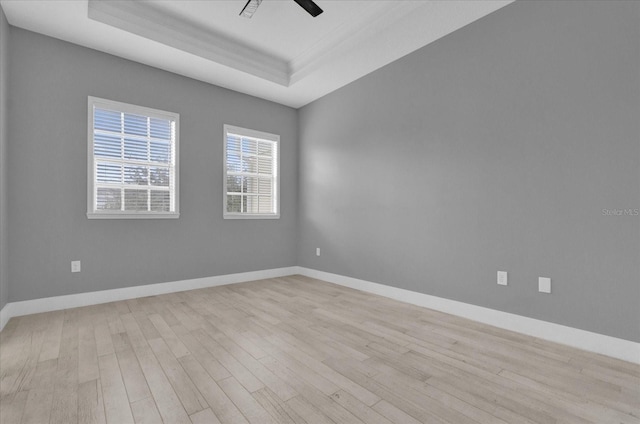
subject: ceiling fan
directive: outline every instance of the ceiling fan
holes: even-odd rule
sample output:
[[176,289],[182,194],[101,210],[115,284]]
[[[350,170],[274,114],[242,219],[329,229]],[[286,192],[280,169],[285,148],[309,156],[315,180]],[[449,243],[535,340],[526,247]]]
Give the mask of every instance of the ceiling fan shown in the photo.
[[[315,17],[324,12],[314,1],[310,0],[293,0],[304,9],[313,17]],[[248,0],[244,7],[239,15],[247,18],[251,18],[263,0]]]

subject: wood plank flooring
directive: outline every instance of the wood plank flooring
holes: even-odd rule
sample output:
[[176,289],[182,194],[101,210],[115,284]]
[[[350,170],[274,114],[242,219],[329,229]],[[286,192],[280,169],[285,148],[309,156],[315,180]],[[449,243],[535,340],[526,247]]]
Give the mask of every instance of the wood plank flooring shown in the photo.
[[300,276],[292,276],[12,318],[0,335],[0,424],[71,423],[117,424],[136,423],[195,424],[344,423],[391,424],[443,423],[460,424],[517,423],[640,424],[640,366],[548,342],[456,317]]

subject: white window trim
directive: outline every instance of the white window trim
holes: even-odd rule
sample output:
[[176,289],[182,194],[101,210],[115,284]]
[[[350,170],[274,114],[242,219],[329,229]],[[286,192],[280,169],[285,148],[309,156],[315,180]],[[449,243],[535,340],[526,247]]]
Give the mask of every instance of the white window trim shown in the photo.
[[[280,148],[280,136],[278,135],[240,127],[224,124],[223,141],[223,211],[223,219],[280,219],[280,159],[281,155]],[[227,133],[235,133],[241,135],[275,142],[276,148],[276,159],[275,180],[273,186],[274,193],[273,194],[275,205],[275,213],[268,214],[266,213],[253,214],[249,213],[235,213],[227,211]]]
[[[175,219],[179,218],[179,130],[179,114],[100,98],[88,95],[88,135],[87,205],[87,219]],[[174,195],[175,211],[171,212],[136,211],[94,211],[94,185],[96,180],[95,169],[94,144],[93,136],[94,128],[94,106],[104,107],[122,112],[148,116],[156,118],[173,120],[175,124],[175,139],[173,152],[174,158],[174,184],[175,190]]]

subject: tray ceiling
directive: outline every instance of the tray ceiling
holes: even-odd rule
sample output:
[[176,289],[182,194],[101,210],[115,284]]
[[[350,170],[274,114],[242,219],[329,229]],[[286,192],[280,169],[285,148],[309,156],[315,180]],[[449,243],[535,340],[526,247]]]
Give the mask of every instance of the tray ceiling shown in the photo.
[[251,20],[238,16],[246,0],[148,0],[144,1],[72,0],[0,0],[3,9],[10,24],[196,79],[294,107],[300,107],[353,81],[508,4],[512,1],[477,1],[387,0],[365,1],[315,0],[325,12],[316,18],[310,16],[292,0],[264,0]]

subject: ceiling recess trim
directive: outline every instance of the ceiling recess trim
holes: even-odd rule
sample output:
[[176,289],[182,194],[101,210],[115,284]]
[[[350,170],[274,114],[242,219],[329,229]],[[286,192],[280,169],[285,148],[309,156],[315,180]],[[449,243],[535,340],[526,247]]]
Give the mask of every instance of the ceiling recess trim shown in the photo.
[[290,68],[287,62],[207,29],[199,27],[190,22],[167,14],[155,8],[148,3],[128,1],[88,0],[88,18],[172,47],[244,72],[286,87],[290,85]]
[[397,1],[390,6],[376,9],[370,8],[362,10],[360,15],[365,15],[364,24],[354,26],[345,24],[318,42],[313,47],[297,57],[289,63],[291,71],[290,76],[290,85],[294,84],[336,59],[348,55],[366,45],[374,35],[379,34],[391,28],[401,19],[416,12],[425,5],[419,1]]
[[[303,45],[296,55],[281,56],[261,50],[244,32],[234,36],[224,31],[225,24],[214,28],[209,27],[213,22],[193,18],[190,11],[180,14],[180,7],[167,7],[165,1],[182,4],[183,0],[120,1],[88,0],[32,0],[28,1],[0,0],[4,12],[10,25],[120,57],[170,72],[295,108],[299,108],[513,2],[514,0],[415,0],[410,1],[388,0],[361,0],[369,5],[358,12],[358,19],[334,20],[329,32],[315,31],[320,36]],[[211,0],[209,12],[216,10],[218,0]],[[183,3],[201,3],[194,0]]]

